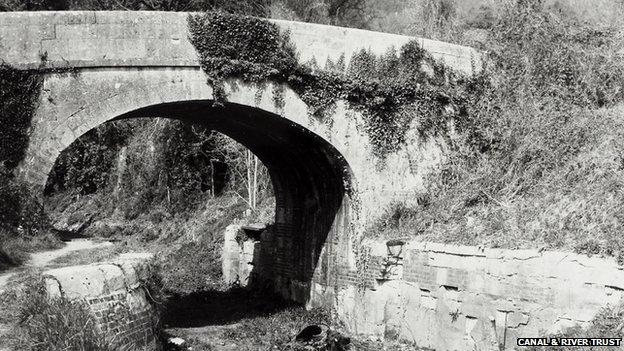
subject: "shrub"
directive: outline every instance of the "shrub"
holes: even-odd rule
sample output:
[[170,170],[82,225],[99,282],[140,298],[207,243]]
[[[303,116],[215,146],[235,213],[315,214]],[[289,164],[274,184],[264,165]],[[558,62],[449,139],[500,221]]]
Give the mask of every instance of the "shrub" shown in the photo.
[[553,15],[534,2],[528,1],[526,6],[518,5],[510,8],[492,28],[491,53],[483,74],[465,82],[466,112],[451,117],[455,133],[443,132],[443,126],[434,125],[434,129],[441,130],[448,152],[446,161],[428,177],[425,197],[429,199],[427,205],[405,204],[414,208],[416,214],[397,228],[383,223],[391,214],[378,223],[376,232],[393,231],[427,240],[486,246],[563,248],[585,253],[621,256],[623,242],[620,235],[622,228],[621,166],[619,161],[624,127],[619,116],[622,110],[618,105],[624,98],[624,64],[621,57],[614,55],[613,37],[610,30],[597,30]]
[[28,253],[38,250],[55,248],[61,245],[57,237],[50,232],[49,220],[38,198],[33,196],[29,187],[13,178],[11,173],[5,172],[0,165],[0,214],[0,270],[19,265],[25,262],[28,258]]
[[192,293],[215,289],[218,290],[222,288],[221,275],[221,246],[216,243],[201,242],[191,242],[182,244],[180,248],[169,254],[162,262],[163,271],[166,272],[163,279],[164,287],[169,293],[180,295],[187,295]]
[[[364,127],[378,156],[383,157],[399,148],[405,141],[406,126],[417,118],[422,120],[419,127],[421,134],[429,136],[430,132],[437,132],[434,127],[446,126],[445,122],[462,109],[458,108],[446,108],[452,105],[462,105],[461,89],[455,83],[461,80],[439,63],[414,40],[395,50],[379,57],[365,50],[355,53],[345,71],[336,68],[344,65],[345,58],[340,59],[338,64],[328,61],[326,70],[318,70],[314,65],[298,63],[297,54],[287,32],[281,32],[276,24],[257,18],[236,16],[217,12],[209,12],[201,15],[193,15],[188,18],[191,41],[199,54],[201,67],[208,76],[208,83],[214,88],[216,105],[227,101],[224,86],[225,79],[238,79],[257,86],[261,89],[269,82],[286,85],[293,89],[309,107],[310,114],[326,123],[331,124],[331,112],[338,100],[346,101],[350,108],[361,113],[365,123]],[[280,88],[273,91],[276,105],[282,100]]]
[[99,331],[95,319],[84,302],[76,301],[70,301],[64,298],[48,298],[44,283],[40,278],[32,278],[27,281],[17,296],[18,301],[15,305],[19,307],[16,315],[19,328],[23,333],[23,344],[28,350],[39,351],[73,350],[82,351],[110,351],[115,350],[104,335]]
[[27,251],[20,245],[19,241],[15,239],[11,239],[12,234],[6,233],[5,229],[0,229],[0,271],[7,269],[14,266],[18,266],[22,264],[28,260],[29,256]]
[[48,219],[38,198],[34,196],[28,185],[14,179],[12,174],[4,172],[0,169],[0,198],[4,200],[0,204],[0,226],[13,232],[18,232],[22,235],[33,237],[48,228]]
[[17,69],[0,62],[0,124],[2,127],[0,130],[0,167],[5,167],[11,171],[24,157],[28,141],[28,131],[36,106],[39,97],[42,84],[42,77],[37,70],[21,70]]

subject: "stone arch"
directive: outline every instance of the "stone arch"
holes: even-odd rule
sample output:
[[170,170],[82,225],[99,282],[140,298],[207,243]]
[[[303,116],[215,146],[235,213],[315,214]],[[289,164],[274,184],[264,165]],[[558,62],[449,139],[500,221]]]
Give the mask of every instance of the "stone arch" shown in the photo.
[[[229,96],[227,104],[215,104],[203,75],[195,69],[166,71],[130,70],[123,72],[111,72],[106,69],[96,69],[73,76],[52,75],[46,78],[43,95],[32,134],[27,156],[20,169],[20,176],[41,188],[45,186],[47,177],[60,153],[84,133],[107,121],[143,117],[163,117],[201,124],[230,136],[247,147],[262,160],[269,170],[276,198],[275,226],[269,239],[270,246],[263,248],[261,275],[271,278],[278,277],[287,281],[307,282],[311,280],[328,235],[337,236],[346,231],[350,209],[349,191],[352,187],[352,174],[349,164],[339,150],[323,136],[304,125],[308,119],[307,108],[295,94],[287,89],[283,91],[283,104],[274,104],[270,89],[260,89],[237,82],[228,83]],[[89,93],[83,86],[98,84],[97,92]],[[58,96],[45,96],[47,92],[55,92]],[[55,99],[62,99],[64,103],[55,103]],[[87,91],[82,95],[76,93],[80,91]]]

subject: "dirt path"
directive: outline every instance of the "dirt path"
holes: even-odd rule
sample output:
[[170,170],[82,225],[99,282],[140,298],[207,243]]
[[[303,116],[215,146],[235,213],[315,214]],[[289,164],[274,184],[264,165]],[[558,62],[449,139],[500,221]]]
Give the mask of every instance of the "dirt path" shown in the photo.
[[59,249],[52,250],[33,253],[27,263],[23,266],[12,269],[0,275],[0,292],[3,291],[9,279],[21,269],[31,267],[37,267],[42,268],[47,266],[52,261],[57,258],[65,255],[71,252],[76,251],[96,248],[101,247],[107,247],[113,245],[111,242],[95,242],[90,239],[73,239],[67,242],[65,246]]

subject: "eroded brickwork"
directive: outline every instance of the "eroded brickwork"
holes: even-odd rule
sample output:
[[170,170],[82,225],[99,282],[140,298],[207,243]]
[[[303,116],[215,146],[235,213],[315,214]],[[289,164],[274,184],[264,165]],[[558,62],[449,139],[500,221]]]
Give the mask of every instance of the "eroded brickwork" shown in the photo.
[[130,304],[128,300],[133,299],[139,299],[147,301],[145,294],[142,290],[124,293],[115,293],[97,298],[87,299],[87,302],[94,314],[101,329],[115,344],[119,350],[135,350],[139,347],[150,345],[156,342],[155,333],[155,312],[153,307],[149,304],[144,305],[134,304]]
[[116,350],[125,351],[138,350],[155,345],[156,335],[157,313],[150,303],[146,291],[141,282],[145,277],[143,268],[151,256],[146,254],[124,254],[113,262],[60,268],[44,272],[48,293],[52,296],[56,296],[74,300],[82,300],[88,305],[97,322],[98,326]]
[[[315,275],[309,304],[331,306],[338,310],[338,314],[353,332],[388,338],[399,338],[415,342],[419,346],[442,350],[485,350],[514,349],[517,337],[536,337],[557,332],[574,325],[586,325],[603,308],[610,304],[617,304],[624,296],[624,269],[613,260],[560,252],[539,252],[535,250],[504,250],[414,242],[402,245],[398,256],[392,254],[384,242],[370,242],[365,244],[370,255],[358,269],[342,265],[331,268],[320,266]],[[332,276],[328,278],[325,271],[329,271]],[[322,259],[332,261],[331,256]]]

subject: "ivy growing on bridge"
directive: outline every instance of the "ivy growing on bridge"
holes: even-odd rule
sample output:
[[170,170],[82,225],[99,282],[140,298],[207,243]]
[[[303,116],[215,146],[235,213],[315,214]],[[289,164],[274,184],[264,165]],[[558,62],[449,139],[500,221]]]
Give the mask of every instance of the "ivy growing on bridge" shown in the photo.
[[[330,118],[332,110],[338,100],[345,101],[350,109],[360,112],[363,116],[366,130],[378,156],[382,157],[398,149],[404,141],[411,122],[416,118],[418,131],[422,137],[431,137],[447,130],[449,119],[458,119],[465,110],[462,79],[436,61],[414,41],[409,42],[398,50],[392,50],[379,57],[365,49],[355,53],[346,68],[343,56],[335,63],[328,60],[323,70],[315,62],[301,63],[288,33],[282,32],[277,25],[266,20],[253,17],[235,15],[217,12],[189,16],[191,40],[199,55],[201,66],[208,76],[208,82],[214,89],[216,98],[220,103],[227,100],[224,88],[225,79],[235,78],[261,87],[268,82],[287,85],[296,92],[308,106],[312,115],[322,120]],[[279,91],[275,91],[274,101],[280,102]]]
[[28,144],[31,121],[36,109],[43,83],[43,77],[39,69],[21,70],[2,63],[0,67],[0,200],[0,255],[0,268],[20,262],[23,255],[19,249],[7,250],[5,246],[10,237],[25,236],[32,237],[40,233],[47,224],[47,219],[37,198],[31,194],[30,189],[23,183],[15,180],[13,170],[23,160]]
[[23,70],[17,69],[5,64],[0,64],[0,127],[0,166],[5,167],[7,170],[15,168],[19,162],[23,159],[28,143],[28,133],[42,86],[43,78],[38,70]]

